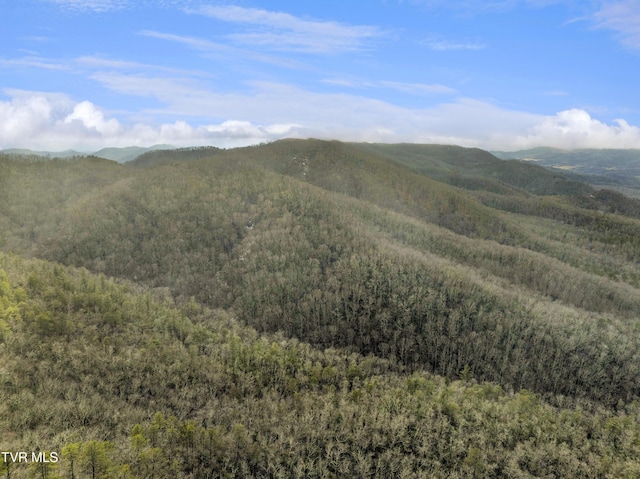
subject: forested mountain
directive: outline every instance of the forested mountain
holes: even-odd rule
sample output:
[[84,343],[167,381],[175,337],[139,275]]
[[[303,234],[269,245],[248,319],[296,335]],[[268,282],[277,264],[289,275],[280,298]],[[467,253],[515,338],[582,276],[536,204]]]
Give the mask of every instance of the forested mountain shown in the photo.
[[[2,449],[60,451],[62,459],[49,472],[64,477],[90,475],[92,461],[113,477],[631,477],[640,472],[640,322],[640,206],[637,201],[531,165],[500,160],[481,150],[442,146],[349,144],[314,140],[285,140],[265,145],[229,150],[199,148],[148,153],[127,165],[93,157],[26,161],[0,156],[0,240],[1,244],[0,343],[4,429],[9,440]],[[16,466],[10,477],[37,473],[35,466]]]

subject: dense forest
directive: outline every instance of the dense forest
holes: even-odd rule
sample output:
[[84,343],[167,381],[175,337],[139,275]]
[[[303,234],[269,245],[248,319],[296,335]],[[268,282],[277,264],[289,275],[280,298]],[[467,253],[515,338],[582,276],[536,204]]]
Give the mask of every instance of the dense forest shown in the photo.
[[450,146],[350,144],[312,140],[284,140],[269,144],[230,150],[199,148],[148,152],[126,165],[92,156],[61,159],[0,155],[0,324],[0,450],[55,453],[59,461],[22,463],[1,458],[0,477],[469,477],[638,477],[640,473],[640,201],[528,163],[500,160],[485,151]]

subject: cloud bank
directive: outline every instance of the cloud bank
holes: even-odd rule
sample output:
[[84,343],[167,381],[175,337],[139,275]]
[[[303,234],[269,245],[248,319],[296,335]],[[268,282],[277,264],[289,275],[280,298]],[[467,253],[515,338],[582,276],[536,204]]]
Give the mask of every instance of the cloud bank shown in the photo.
[[[270,90],[261,90],[245,95],[224,95],[199,100],[208,112],[212,108],[229,118],[234,110],[237,114],[236,118],[201,124],[184,120],[160,124],[149,122],[124,122],[108,114],[90,101],[75,101],[65,94],[4,90],[11,99],[0,102],[0,148],[26,148],[42,150],[62,150],[71,148],[83,151],[96,150],[106,146],[147,146],[164,143],[180,146],[214,145],[221,147],[245,146],[287,137],[315,137],[351,141],[440,143],[494,149],[519,149],[545,145],[563,148],[640,148],[640,128],[620,119],[609,124],[592,117],[587,111],[580,109],[565,110],[554,115],[544,116],[503,109],[485,102],[463,98],[424,109],[408,109],[380,101],[353,95],[312,93],[290,87],[269,85]],[[188,109],[197,118],[193,97],[169,106],[175,110]],[[274,117],[267,112],[273,106],[284,112],[273,122],[263,121]]]
[[89,101],[74,102],[67,95],[32,92],[10,91],[12,98],[8,101],[0,101],[0,148],[26,148],[38,150],[56,150],[74,149],[82,151],[92,151],[108,146],[120,147],[129,146],[149,146],[161,143],[168,143],[177,146],[215,145],[223,147],[243,146],[272,140],[295,134],[298,125],[286,124],[259,125],[246,121],[229,120],[216,124],[193,126],[182,120],[158,125],[139,123],[125,125],[115,118],[107,118],[104,112]]
[[566,149],[583,148],[640,148],[640,127],[629,125],[624,119],[617,119],[612,126],[591,117],[589,113],[581,109],[571,109],[560,112],[553,116],[545,117],[541,122],[534,126],[528,135],[517,138],[515,144],[526,148],[543,145],[548,145]]

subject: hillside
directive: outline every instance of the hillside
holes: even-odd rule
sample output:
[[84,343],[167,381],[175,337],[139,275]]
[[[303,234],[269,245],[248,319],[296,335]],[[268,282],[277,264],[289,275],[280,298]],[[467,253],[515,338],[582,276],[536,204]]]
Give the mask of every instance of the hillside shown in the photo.
[[[586,477],[598,470],[603,477],[633,477],[639,445],[640,354],[637,317],[640,310],[640,209],[633,200],[533,167],[502,161],[481,150],[419,145],[370,145],[308,140],[287,140],[254,147],[226,150],[195,149],[147,153],[142,162],[125,165],[97,158],[19,161],[0,157],[0,241],[5,251],[0,268],[6,271],[4,330],[2,352],[12,366],[2,373],[26,382],[7,390],[21,419],[4,420],[16,444],[67,444],[97,440],[140,478],[143,456],[175,446],[175,453],[153,463],[184,477],[204,477],[198,466],[236,477],[297,477],[314,467],[334,476],[419,477]],[[33,398],[50,393],[78,405],[81,395],[64,392],[86,382],[82,390],[102,404],[97,420],[89,400],[84,421],[47,426]],[[27,382],[37,365],[58,375],[58,389]],[[61,353],[77,359],[77,373],[55,367]],[[182,442],[165,427],[178,432],[193,420],[191,442]],[[48,353],[27,354],[31,345],[41,345]],[[116,374],[109,361],[128,372]],[[85,351],[71,356],[64,347]],[[38,257],[51,263],[12,256]],[[129,443],[127,435],[142,436]]]
[[2,254],[0,258],[0,341],[1,377],[0,426],[3,450],[33,450],[58,459],[54,462],[0,463],[0,474],[7,477],[357,477],[536,477],[551,471],[563,477],[632,477],[639,467],[640,410],[635,405],[614,413],[583,401],[571,406],[550,406],[526,391],[507,393],[497,385],[478,383],[465,368],[461,381],[450,382],[424,372],[406,374],[394,363],[333,349],[322,352],[302,343],[256,332],[240,325],[224,311],[210,311],[190,301],[177,308],[168,297],[157,296],[133,285],[40,261],[28,261]]
[[507,186],[538,195],[572,195],[590,193],[593,189],[586,182],[559,172],[554,172],[534,164],[518,161],[504,161],[485,151],[474,148],[465,148],[449,145],[380,144],[354,146],[377,153],[409,167],[413,170],[453,185],[472,190],[490,190],[500,193],[508,193]]

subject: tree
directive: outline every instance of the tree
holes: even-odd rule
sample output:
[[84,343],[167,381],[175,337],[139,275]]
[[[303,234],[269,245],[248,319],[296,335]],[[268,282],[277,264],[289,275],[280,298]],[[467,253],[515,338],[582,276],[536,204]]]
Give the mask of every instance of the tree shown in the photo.
[[77,463],[80,461],[81,443],[69,443],[62,448],[62,458],[68,463],[69,473],[69,479],[76,479],[75,468]]
[[82,445],[80,458],[85,472],[90,474],[91,479],[97,479],[105,477],[111,463],[108,453],[113,449],[113,443],[93,440]]

